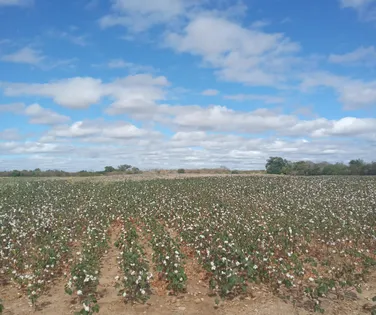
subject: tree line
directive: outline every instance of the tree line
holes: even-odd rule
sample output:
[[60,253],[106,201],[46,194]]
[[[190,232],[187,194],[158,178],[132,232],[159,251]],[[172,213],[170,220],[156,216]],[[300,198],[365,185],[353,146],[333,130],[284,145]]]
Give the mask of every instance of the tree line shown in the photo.
[[122,164],[124,165],[120,165],[116,168],[112,166],[105,166],[104,171],[91,171],[83,170],[76,172],[69,172],[61,170],[55,169],[44,170],[44,171],[39,168],[32,170],[20,170],[0,171],[0,177],[64,177],[87,176],[115,175],[118,174],[137,174],[142,172],[139,168],[126,164]]
[[281,157],[270,157],[265,164],[267,174],[303,175],[307,176],[312,175],[376,175],[376,162],[366,162],[361,159],[353,159],[348,164],[342,163],[335,163],[321,162],[317,163],[310,161],[297,161],[295,162],[289,161]]

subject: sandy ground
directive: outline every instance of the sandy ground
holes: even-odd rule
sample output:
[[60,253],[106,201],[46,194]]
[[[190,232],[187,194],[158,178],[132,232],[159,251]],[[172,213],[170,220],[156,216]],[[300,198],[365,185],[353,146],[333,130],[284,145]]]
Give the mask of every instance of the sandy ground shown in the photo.
[[[186,294],[176,297],[152,295],[151,299],[144,305],[125,305],[112,286],[113,276],[118,273],[117,266],[111,264],[116,261],[113,256],[113,252],[110,251],[108,257],[104,260],[110,264],[102,266],[107,271],[103,273],[99,290],[99,295],[103,295],[99,299],[100,310],[99,314],[127,314],[131,315],[135,314],[176,315],[201,315],[205,314],[228,315],[234,314],[245,315],[305,315],[311,313],[301,308],[295,308],[292,304],[286,303],[264,290],[255,288],[252,296],[247,297],[241,300],[237,299],[221,303],[219,307],[215,307],[214,299],[206,295],[206,285],[196,279],[191,279]],[[2,287],[0,291],[5,306],[4,315],[30,314],[59,315],[71,314],[79,310],[79,306],[64,291],[64,282],[54,284],[49,292],[40,298],[37,310],[33,310],[29,305],[26,296],[18,294],[18,290],[9,285]],[[326,314],[337,315],[371,314],[371,308],[376,305],[371,299],[376,295],[376,278],[375,274],[368,288],[354,300],[325,302]]]

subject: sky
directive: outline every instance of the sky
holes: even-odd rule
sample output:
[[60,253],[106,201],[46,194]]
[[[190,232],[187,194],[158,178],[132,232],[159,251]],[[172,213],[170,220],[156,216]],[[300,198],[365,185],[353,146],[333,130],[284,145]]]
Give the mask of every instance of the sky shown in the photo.
[[24,169],[101,170],[107,165],[131,164],[142,169],[225,167],[233,169],[263,169],[268,156],[281,156],[289,160],[336,161],[347,162],[355,157],[370,161],[376,158],[376,0],[74,0],[0,0],[0,170]]

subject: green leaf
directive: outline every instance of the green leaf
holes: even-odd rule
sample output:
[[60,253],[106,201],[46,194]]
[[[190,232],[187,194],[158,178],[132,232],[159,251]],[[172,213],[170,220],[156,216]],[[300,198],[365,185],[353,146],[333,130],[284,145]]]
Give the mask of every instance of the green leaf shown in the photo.
[[69,295],[72,295],[73,293],[72,289],[68,288],[65,288],[65,292]]
[[100,312],[99,311],[99,306],[100,305],[96,304],[92,307],[92,311],[96,313]]

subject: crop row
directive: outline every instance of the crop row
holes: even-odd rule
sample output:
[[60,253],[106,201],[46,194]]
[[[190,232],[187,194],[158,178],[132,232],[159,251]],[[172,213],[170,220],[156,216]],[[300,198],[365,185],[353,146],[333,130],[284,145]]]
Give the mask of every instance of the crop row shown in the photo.
[[122,288],[118,291],[124,298],[125,302],[134,302],[138,301],[145,302],[149,299],[151,293],[150,282],[153,275],[150,273],[148,261],[146,260],[144,251],[139,241],[139,237],[135,227],[130,220],[125,220],[121,235],[114,245],[120,250],[119,263],[123,272],[123,276],[121,280],[122,286],[118,283],[117,286]]
[[[1,277],[20,286],[28,295],[32,304],[65,272],[69,272],[71,294],[82,291],[79,300],[92,311],[99,274],[101,257],[108,246],[108,228],[116,218],[124,218],[124,227],[117,243],[120,252],[119,261],[123,274],[120,286],[126,301],[144,301],[150,294],[150,269],[152,263],[158,272],[155,276],[164,281],[173,295],[186,290],[185,259],[181,247],[189,248],[205,270],[212,293],[224,298],[248,293],[249,283],[264,283],[276,294],[289,298],[299,305],[308,299],[316,310],[320,310],[321,299],[343,297],[347,290],[360,289],[368,274],[376,266],[376,179],[372,177],[309,177],[240,177],[112,182],[26,181],[0,182],[0,267]],[[151,246],[153,253],[153,261],[146,260],[145,246]],[[90,297],[94,300],[85,302]]]

